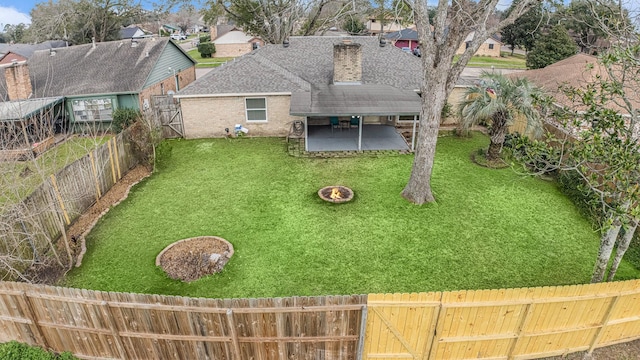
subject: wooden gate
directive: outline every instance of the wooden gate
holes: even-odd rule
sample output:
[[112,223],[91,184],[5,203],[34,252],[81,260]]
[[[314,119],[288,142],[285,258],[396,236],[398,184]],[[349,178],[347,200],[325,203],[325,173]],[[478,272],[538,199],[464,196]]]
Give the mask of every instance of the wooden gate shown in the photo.
[[410,294],[370,294],[367,303],[367,325],[363,360],[374,359],[413,359],[417,360],[428,359],[433,343],[435,329],[439,314],[440,308],[441,293],[414,293]]
[[173,96],[152,96],[152,109],[156,121],[160,124],[162,132],[162,138],[178,138],[184,136],[184,130],[180,105],[174,101]]

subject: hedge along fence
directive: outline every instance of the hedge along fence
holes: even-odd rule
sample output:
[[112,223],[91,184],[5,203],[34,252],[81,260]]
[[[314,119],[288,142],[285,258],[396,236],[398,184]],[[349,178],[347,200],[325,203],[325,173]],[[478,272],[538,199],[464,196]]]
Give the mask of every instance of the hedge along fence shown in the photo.
[[[138,163],[133,154],[132,146],[125,136],[126,130],[78,160],[68,165],[55,174],[50,174],[38,188],[21,202],[13,206],[0,216],[0,253],[31,260],[51,248],[51,243],[60,237],[65,227],[70,224],[100,198],[130,169]],[[25,261],[14,266],[26,268],[31,261]]]
[[6,282],[0,284],[0,341],[16,340],[61,351],[70,351],[80,358],[119,359],[179,358],[186,359],[251,359],[260,360],[311,359],[315,360],[360,359],[531,359],[597,348],[640,338],[640,280],[558,287],[401,294],[379,294],[347,296],[301,297],[265,299],[236,299],[222,300],[105,292]]

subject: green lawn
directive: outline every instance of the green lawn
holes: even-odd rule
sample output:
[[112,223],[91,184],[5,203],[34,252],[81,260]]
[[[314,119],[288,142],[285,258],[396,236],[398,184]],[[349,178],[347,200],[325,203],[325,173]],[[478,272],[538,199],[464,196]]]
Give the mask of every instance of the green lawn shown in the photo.
[[202,68],[217,67],[233,59],[234,58],[227,58],[223,57],[217,58],[203,58],[200,54],[197,49],[192,49],[187,52],[193,59],[197,61],[196,68]]
[[[517,54],[511,55],[510,52],[502,52],[502,56],[498,58],[499,57],[477,56],[473,56],[470,60],[467,66],[470,67],[476,67],[489,68],[493,66],[500,69],[526,69],[526,59],[523,55]],[[458,56],[454,57],[454,62],[457,62]]]
[[[158,172],[134,188],[128,199],[107,214],[87,238],[88,248],[82,267],[71,272],[64,285],[93,289],[205,297],[270,297],[294,295],[355,294],[375,292],[402,292],[535,286],[584,283],[589,281],[598,247],[599,235],[552,183],[517,174],[510,169],[496,170],[482,168],[470,162],[469,155],[473,150],[488,144],[486,137],[475,133],[473,139],[439,138],[432,185],[438,202],[420,207],[407,203],[399,194],[407,182],[413,156],[365,157],[333,159],[308,159],[287,156],[283,139],[264,138],[173,140],[162,143]],[[177,240],[202,235],[218,235],[231,241],[236,252],[223,272],[188,284],[169,279],[154,263],[156,255],[167,245]],[[347,185],[355,191],[355,200],[346,204],[329,204],[318,199],[316,192],[321,187],[334,184]],[[640,272],[625,261],[618,272],[620,279],[640,277]]]
[[47,178],[61,169],[85,155],[90,151],[107,141],[111,137],[78,137],[76,136],[55,147],[51,148],[37,158],[35,162],[31,161],[19,162],[0,162],[0,188],[4,189],[0,196],[0,204],[9,201],[14,201],[30,194],[38,186],[43,182],[43,178]]

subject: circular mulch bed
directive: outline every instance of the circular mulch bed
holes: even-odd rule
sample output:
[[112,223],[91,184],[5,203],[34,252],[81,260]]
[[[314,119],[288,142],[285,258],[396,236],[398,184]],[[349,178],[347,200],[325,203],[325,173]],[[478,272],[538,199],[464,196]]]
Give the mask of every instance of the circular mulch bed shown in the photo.
[[234,253],[233,247],[229,242],[222,238],[215,236],[204,236],[181,240],[166,247],[156,258],[156,265],[161,267],[167,274],[170,278],[187,282],[193,281],[210,274],[220,272]]

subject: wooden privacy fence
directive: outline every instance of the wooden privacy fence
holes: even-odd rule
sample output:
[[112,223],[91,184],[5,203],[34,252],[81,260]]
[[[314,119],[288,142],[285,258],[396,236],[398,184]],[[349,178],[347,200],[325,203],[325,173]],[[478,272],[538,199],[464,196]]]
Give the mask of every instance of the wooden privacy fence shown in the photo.
[[105,292],[5,282],[0,283],[0,342],[14,340],[75,353],[79,358],[117,359],[243,359],[268,360],[303,359],[307,360],[368,359],[531,359],[593,349],[640,338],[640,280],[622,282],[556,287],[401,294],[378,294],[351,296],[300,297],[265,299],[234,299],[222,300]]
[[104,292],[3,282],[0,286],[0,341],[16,340],[48,347],[58,351],[70,351],[80,358],[115,359],[253,359],[258,360],[283,359],[354,359],[364,330],[362,317],[367,295],[351,296],[302,297],[265,299],[239,299],[221,300]]
[[367,309],[368,315],[364,359],[515,359],[532,359],[581,351],[592,351],[597,348],[640,338],[640,280],[631,281],[556,287],[423,293],[415,294],[373,294],[368,296]]
[[131,145],[126,139],[123,132],[116,136],[78,160],[70,164],[55,174],[48,175],[45,180],[32,194],[0,216],[0,223],[3,227],[0,237],[5,251],[40,252],[50,247],[50,242],[56,240],[62,233],[64,227],[73,221],[103,195],[131,168],[136,164]]

